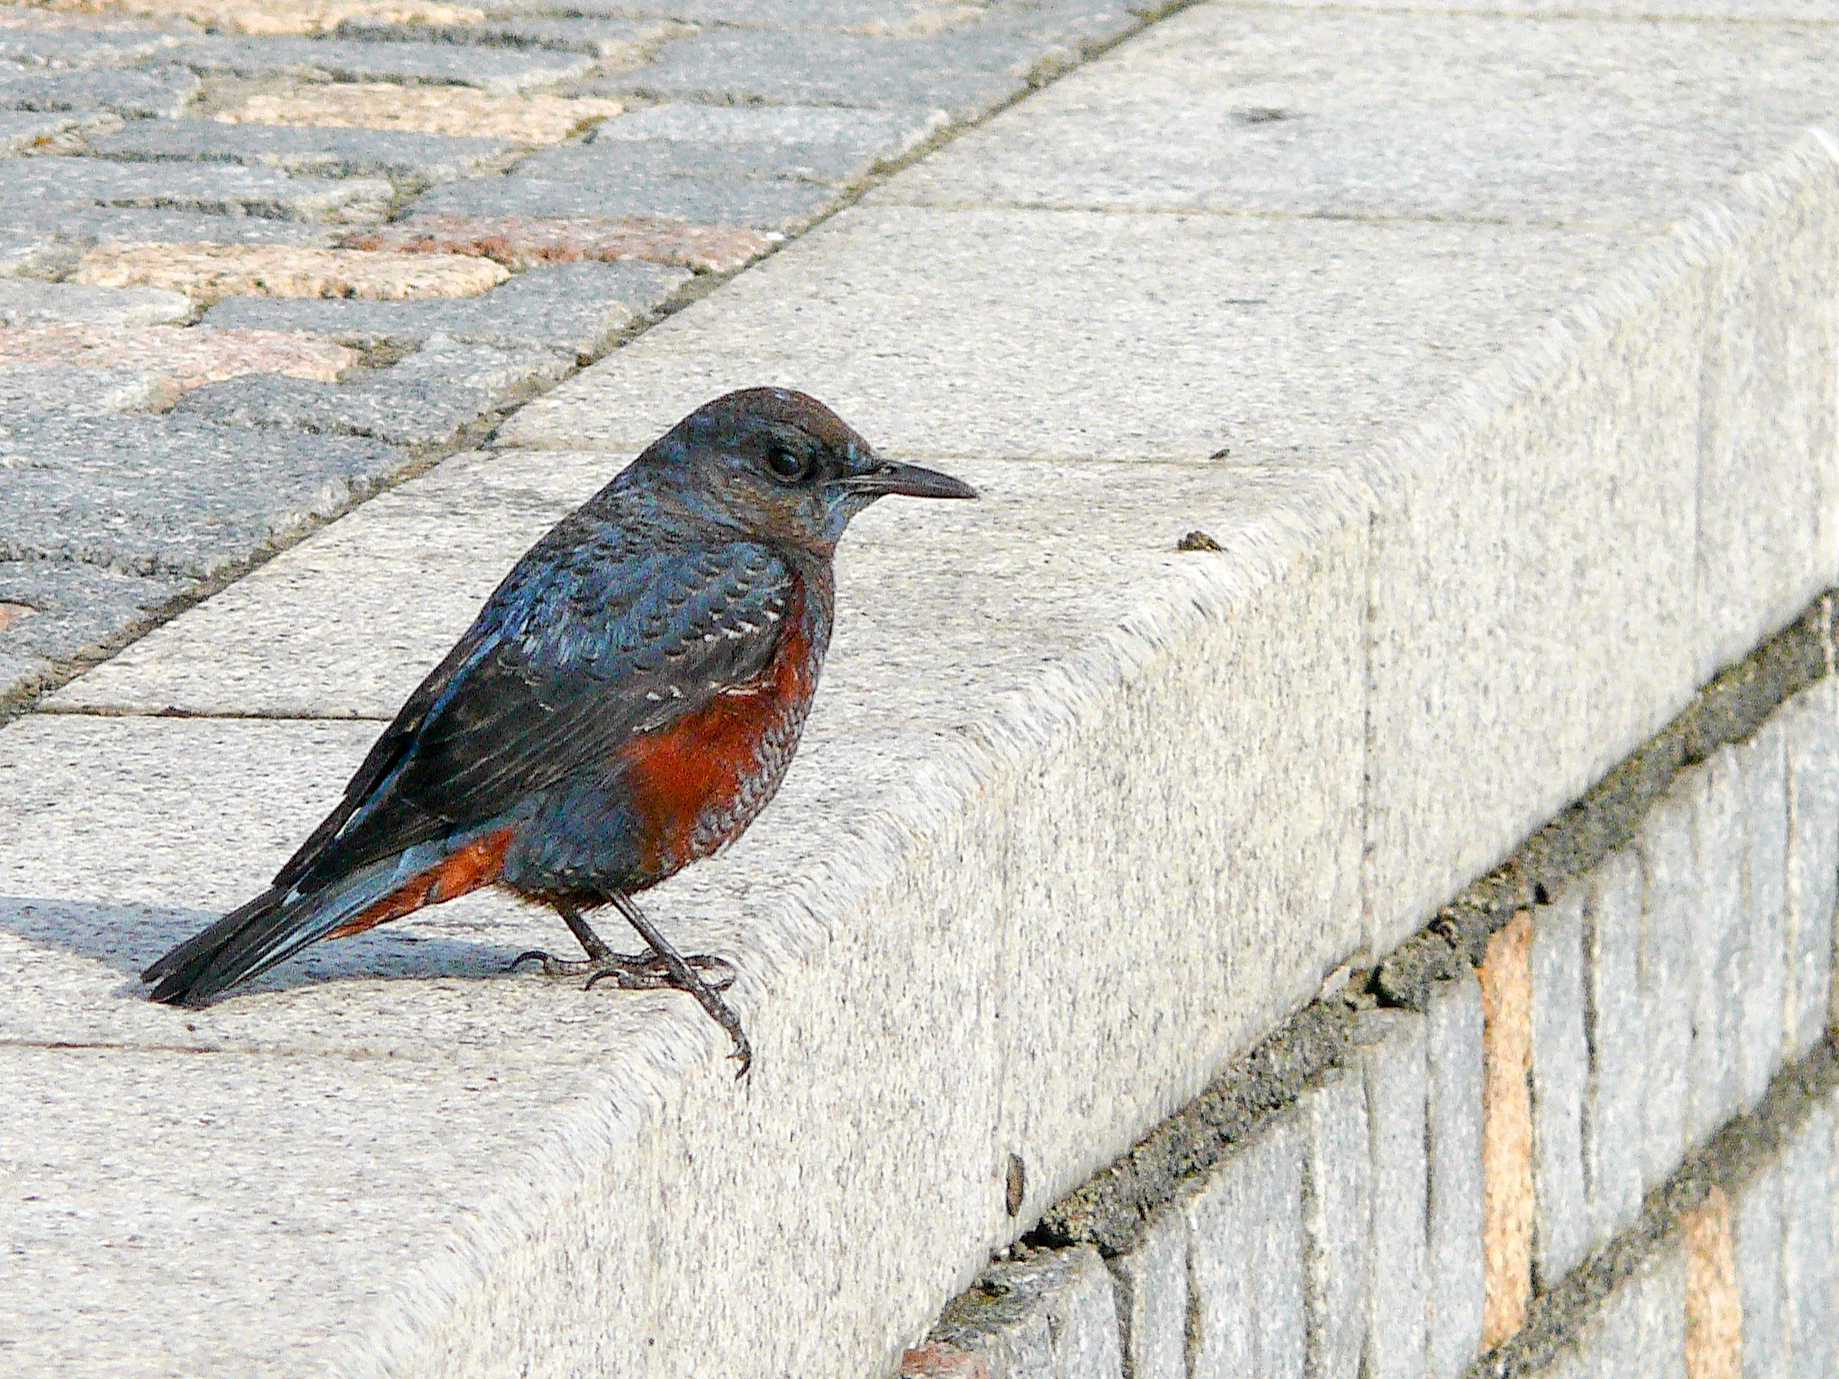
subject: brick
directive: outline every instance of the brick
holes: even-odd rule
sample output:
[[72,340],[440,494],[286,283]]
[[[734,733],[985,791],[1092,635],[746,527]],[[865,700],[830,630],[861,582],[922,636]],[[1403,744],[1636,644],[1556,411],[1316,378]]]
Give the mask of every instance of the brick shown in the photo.
[[762,230],[791,230],[805,225],[837,200],[835,191],[814,184],[738,178],[656,176],[647,180],[630,180],[614,172],[605,181],[541,180],[516,174],[459,181],[436,188],[418,200],[410,225],[425,217],[504,218],[575,220],[600,217],[746,226]]
[[1642,1144],[1642,1179],[1644,1192],[1668,1177],[1687,1152],[1688,1068],[1691,1060],[1693,997],[1695,986],[1692,913],[1698,902],[1692,802],[1677,788],[1652,806],[1635,842],[1648,883],[1643,925],[1641,968],[1644,1037],[1640,1044],[1640,1079],[1645,1089]]
[[228,162],[325,177],[382,176],[428,185],[470,175],[508,157],[516,146],[507,140],[459,138],[397,130],[333,129],[195,119],[133,122],[116,133],[92,140],[92,147],[103,156],[128,160]]
[[1147,1223],[1138,1247],[1110,1261],[1116,1289],[1121,1349],[1125,1371],[1134,1379],[1187,1379],[1188,1259],[1186,1222],[1178,1215],[1167,1211]]
[[1426,1011],[1428,1082],[1428,1138],[1429,1208],[1428,1219],[1427,1374],[1433,1379],[1456,1379],[1481,1349],[1484,1302],[1482,1133],[1483,1101],[1483,1022],[1479,985],[1470,971],[1455,980],[1434,986]]
[[531,268],[478,298],[414,303],[235,298],[222,301],[202,318],[207,325],[321,333],[362,348],[382,344],[413,345],[439,334],[465,343],[548,347],[584,358],[602,354],[623,330],[659,310],[689,278],[689,273],[643,262],[575,263]]
[[1839,1375],[1839,1261],[1835,1241],[1839,1239],[1839,1196],[1835,1180],[1835,1116],[1829,1104],[1816,1104],[1782,1153],[1784,1291],[1786,1296],[1789,1372],[1798,1375]]
[[151,179],[142,168],[96,158],[43,157],[0,162],[0,195],[11,199],[27,213],[41,217],[49,233],[61,217],[61,208],[93,205],[200,210],[221,214],[249,214],[321,219],[336,213],[382,207],[389,195],[388,183],[372,179],[329,180],[291,177],[274,170],[220,165],[181,165]]
[[1670,1248],[1644,1262],[1603,1300],[1590,1326],[1582,1350],[1593,1373],[1624,1379],[1682,1379],[1686,1372],[1685,1300],[1686,1284],[1684,1258],[1679,1250]]
[[74,272],[78,282],[111,287],[152,286],[184,293],[197,302],[211,302],[230,295],[395,300],[475,296],[508,279],[508,271],[492,261],[456,255],[407,255],[353,250],[241,245],[141,244],[91,249]]
[[1297,1117],[1288,1114],[1262,1126],[1212,1171],[1207,1181],[1180,1204],[1187,1223],[1192,1337],[1188,1373],[1191,1379],[1230,1379],[1253,1373],[1264,1379],[1303,1379],[1305,1358],[1302,1196],[1303,1133]]
[[0,326],[75,324],[106,326],[135,326],[161,324],[184,320],[190,315],[191,305],[182,294],[145,288],[119,288],[17,280],[0,283]]
[[570,98],[551,95],[503,96],[453,87],[406,87],[380,83],[349,83],[332,86],[312,82],[254,94],[212,117],[223,122],[315,127],[356,128],[507,141],[516,144],[545,144],[563,140],[582,126],[620,114],[625,103],[611,99]]
[[489,346],[465,345],[437,338],[406,360],[386,369],[363,373],[339,386],[264,375],[248,375],[200,388],[186,396],[176,409],[177,414],[224,425],[292,428],[323,434],[362,435],[402,445],[445,446],[459,439],[464,428],[492,410],[521,399],[561,377],[571,362],[545,349],[504,350]]
[[1784,1287],[1782,1197],[1782,1170],[1778,1161],[1768,1163],[1735,1190],[1732,1211],[1733,1251],[1741,1317],[1741,1373],[1748,1379],[1774,1379],[1787,1373],[1787,1300]]
[[1426,1036],[1422,1017],[1398,1011],[1373,1011],[1359,1017],[1355,1032],[1357,1058],[1365,1090],[1372,1163],[1371,1179],[1373,1270],[1366,1317],[1365,1379],[1420,1379],[1425,1370],[1428,1221],[1426,1130]]
[[177,116],[202,88],[202,81],[196,74],[178,67],[159,67],[144,71],[110,70],[25,74],[0,77],[0,107],[40,111],[107,111],[118,115],[169,118]]
[[[1357,1072],[1338,1067],[1300,1095],[1297,1110],[1304,1132],[1305,1304],[1307,1331],[1307,1373],[1314,1379],[1359,1374],[1363,1358],[1371,1283],[1372,1154],[1364,1083]],[[1185,1370],[1170,1370],[1175,1379],[1185,1379]],[[1145,1379],[1145,1371],[1134,1370],[1132,1379]]]
[[1744,880],[1744,920],[1736,937],[1741,958],[1741,985],[1736,994],[1739,1095],[1745,1107],[1761,1101],[1780,1062],[1785,1041],[1784,1010],[1787,999],[1787,942],[1786,887],[1788,810],[1786,749],[1788,733],[1777,715],[1736,752],[1746,791],[1744,806],[1747,828]]
[[[86,562],[121,573],[157,577],[210,578],[316,517],[326,516],[401,468],[408,456],[372,441],[213,427],[176,417],[26,415],[0,421],[0,469],[6,470],[6,503],[0,505],[0,560],[43,559]],[[158,486],[139,481],[142,471],[161,475]],[[133,472],[123,471],[122,455],[134,456]]]
[[181,391],[246,373],[267,373],[330,381],[359,360],[355,352],[320,338],[256,331],[235,331],[157,326],[130,331],[92,325],[18,327],[0,330],[0,365],[57,364],[93,368],[121,367],[143,369],[169,379]]
[[1589,1252],[1591,1236],[1584,1164],[1584,1110],[1590,1079],[1584,965],[1584,886],[1580,883],[1534,914],[1531,934],[1532,1108],[1535,1205],[1532,1242],[1534,1278],[1541,1292],[1554,1288]]
[[1522,911],[1489,941],[1485,962],[1479,970],[1484,1010],[1484,1237],[1487,1281],[1483,1344],[1491,1349],[1523,1327],[1531,1294],[1533,1221],[1535,1213],[1531,1108],[1529,1082],[1532,1059],[1530,955],[1533,931],[1530,912]]
[[409,221],[355,234],[345,241],[352,247],[418,253],[462,253],[486,256],[515,269],[543,263],[637,259],[712,273],[732,272],[767,251],[780,237],[739,226],[709,225],[693,226],[661,221],[627,221],[593,218],[549,220],[507,217],[418,216]]
[[1797,1058],[1818,1043],[1831,1023],[1836,904],[1839,887],[1839,714],[1835,708],[1836,681],[1829,677],[1795,698],[1783,713],[1788,734],[1789,792],[1789,827],[1786,890],[1788,977],[1784,1006],[1785,1055]]
[[1690,790],[1694,805],[1695,858],[1699,892],[1688,912],[1696,961],[1692,997],[1693,1048],[1689,1064],[1688,1129],[1692,1142],[1701,1143],[1741,1107],[1737,1041],[1738,983],[1742,981],[1741,940],[1747,824],[1743,784],[1732,749],[1726,746],[1677,779]]
[[1729,1198],[1714,1184],[1701,1205],[1681,1216],[1681,1236],[1686,1266],[1686,1329],[1685,1342],[1686,1372],[1690,1379],[1742,1379],[1742,1310],[1738,1287]]
[[1089,1375],[1094,1379],[1119,1379],[1122,1373],[1111,1279],[1095,1249],[1085,1246],[1070,1249],[1038,1251],[1024,1258],[992,1264],[967,1292],[947,1306],[931,1339],[951,1349],[982,1357],[993,1379],[1021,1379],[1025,1376]]
[[376,22],[431,24],[461,24],[478,22],[484,17],[480,9],[428,0],[264,0],[259,6],[243,0],[35,0],[50,9],[111,13],[151,19],[183,19],[224,32],[252,35],[311,35],[331,32],[342,23],[358,19]]
[[1606,856],[1589,878],[1584,914],[1586,993],[1589,1008],[1591,1072],[1584,1114],[1584,1150],[1593,1246],[1602,1246],[1638,1218],[1643,1194],[1643,1142],[1645,1107],[1641,1049],[1645,1034],[1640,983],[1641,927],[1645,904],[1645,880],[1638,855],[1625,849]]
[[530,49],[494,49],[439,43],[374,43],[286,38],[203,38],[189,41],[173,51],[171,59],[200,72],[253,78],[279,76],[349,83],[398,82],[472,87],[504,95],[581,76],[594,65],[587,56]]

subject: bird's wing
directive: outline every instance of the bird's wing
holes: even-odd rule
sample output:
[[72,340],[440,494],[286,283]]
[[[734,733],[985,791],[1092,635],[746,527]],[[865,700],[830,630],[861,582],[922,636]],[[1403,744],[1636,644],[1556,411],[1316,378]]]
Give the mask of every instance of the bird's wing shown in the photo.
[[507,577],[466,634],[405,704],[351,781],[344,799],[275,878],[278,886],[308,885],[452,830],[495,818],[527,796],[590,764],[607,761],[629,736],[666,725],[706,704],[716,692],[758,679],[777,649],[798,576],[771,549],[752,543],[630,553],[590,541],[540,546]]

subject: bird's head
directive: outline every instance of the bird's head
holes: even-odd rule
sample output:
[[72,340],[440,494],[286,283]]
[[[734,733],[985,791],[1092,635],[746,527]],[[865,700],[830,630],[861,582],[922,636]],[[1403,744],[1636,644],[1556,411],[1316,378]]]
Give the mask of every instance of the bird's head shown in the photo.
[[647,457],[670,468],[686,501],[708,517],[760,539],[774,539],[825,552],[833,549],[850,520],[884,495],[975,499],[975,489],[943,473],[881,459],[869,444],[822,403],[804,393],[776,388],[755,388],[729,393],[699,407],[656,444]]

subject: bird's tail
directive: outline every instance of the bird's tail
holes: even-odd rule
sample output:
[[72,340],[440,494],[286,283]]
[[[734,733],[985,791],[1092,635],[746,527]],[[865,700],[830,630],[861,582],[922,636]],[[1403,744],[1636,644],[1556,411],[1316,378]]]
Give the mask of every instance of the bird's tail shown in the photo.
[[142,973],[142,980],[154,985],[150,1000],[198,1007],[233,985],[255,977],[343,925],[389,894],[396,884],[397,866],[387,863],[367,867],[352,876],[306,894],[274,886],[163,955]]

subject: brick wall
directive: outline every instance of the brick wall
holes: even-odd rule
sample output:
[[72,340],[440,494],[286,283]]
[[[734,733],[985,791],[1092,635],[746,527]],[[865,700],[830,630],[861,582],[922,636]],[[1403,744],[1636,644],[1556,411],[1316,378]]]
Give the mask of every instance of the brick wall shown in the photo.
[[1453,1379],[1457,1376],[1690,1376],[1839,1375],[1839,1266],[1833,1249],[1839,1193],[1839,1065],[1830,1042],[1839,846],[1839,683],[1825,674],[1832,608],[1825,603],[1708,689],[1690,711],[1385,961],[1322,997],[1199,1099],[1048,1216],[944,1312],[927,1341],[907,1354],[903,1375],[1081,1379]]

